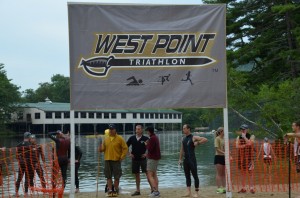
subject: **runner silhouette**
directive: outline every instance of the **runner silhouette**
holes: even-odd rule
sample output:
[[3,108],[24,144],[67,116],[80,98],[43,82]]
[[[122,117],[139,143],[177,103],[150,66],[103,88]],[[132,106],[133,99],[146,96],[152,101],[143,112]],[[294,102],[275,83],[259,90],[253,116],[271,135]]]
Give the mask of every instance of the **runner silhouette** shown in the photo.
[[193,85],[193,83],[190,77],[191,77],[191,71],[188,71],[188,73],[186,73],[187,78],[185,79],[180,80],[183,81],[190,81],[191,85]]

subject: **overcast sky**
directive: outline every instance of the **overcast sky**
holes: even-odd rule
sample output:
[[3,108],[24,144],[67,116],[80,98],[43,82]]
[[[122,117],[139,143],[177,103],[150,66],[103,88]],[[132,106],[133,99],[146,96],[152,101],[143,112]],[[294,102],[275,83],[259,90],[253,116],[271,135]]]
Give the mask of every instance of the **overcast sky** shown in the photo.
[[[55,74],[61,74],[65,76],[69,76],[69,55],[67,5],[68,1],[64,0],[0,0],[0,63],[4,63],[8,78],[16,85],[21,87],[21,91],[28,89],[36,89],[41,82],[50,82],[51,77]],[[109,3],[152,3],[157,4],[161,3],[166,4],[201,4],[201,0],[123,0],[95,1],[91,0],[87,1],[83,0],[80,1],[74,0],[68,2],[86,2]]]

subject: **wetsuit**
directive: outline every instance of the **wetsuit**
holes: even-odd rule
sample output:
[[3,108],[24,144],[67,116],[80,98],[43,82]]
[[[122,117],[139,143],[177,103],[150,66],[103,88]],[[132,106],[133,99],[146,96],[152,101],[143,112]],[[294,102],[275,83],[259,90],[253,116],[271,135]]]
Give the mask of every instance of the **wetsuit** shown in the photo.
[[183,138],[182,142],[184,154],[184,158],[183,165],[186,179],[186,183],[187,187],[190,187],[191,185],[191,173],[192,173],[195,183],[195,185],[196,191],[199,187],[199,180],[197,172],[197,163],[195,153],[195,148],[193,140],[193,135],[191,134]]
[[42,147],[41,146],[41,145],[34,144],[36,145],[32,145],[32,161],[36,163],[35,168],[34,168],[40,179],[42,187],[45,188],[46,188],[46,184],[45,179],[43,173],[43,169],[40,162],[40,155],[42,159],[45,163],[45,159]]
[[[238,166],[240,170],[244,171],[249,170],[247,171],[252,171],[254,168],[254,162],[253,164],[254,158],[254,150],[253,146],[247,146],[244,148],[240,148],[238,154]],[[238,136],[239,141],[239,145],[246,145],[246,141],[241,137],[243,136]],[[247,133],[246,132],[246,137],[249,141],[251,138],[251,134]]]
[[80,161],[82,156],[82,152],[79,146],[75,146],[75,160],[77,160],[77,162],[75,162],[75,184],[77,189],[79,189],[79,181],[78,172],[80,165]]
[[17,145],[17,157],[19,165],[18,176],[17,180],[15,184],[15,189],[16,193],[18,193],[20,185],[20,183],[25,173],[25,193],[28,193],[28,188],[29,184],[32,188],[34,185],[33,181],[34,175],[35,161],[32,161],[33,156],[32,155],[32,144],[28,141],[23,141]]

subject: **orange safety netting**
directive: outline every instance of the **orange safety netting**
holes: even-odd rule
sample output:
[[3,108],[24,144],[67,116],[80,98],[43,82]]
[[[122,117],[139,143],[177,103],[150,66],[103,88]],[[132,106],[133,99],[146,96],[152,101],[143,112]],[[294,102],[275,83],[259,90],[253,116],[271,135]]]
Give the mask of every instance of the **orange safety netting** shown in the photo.
[[35,196],[41,194],[45,195],[62,197],[63,191],[63,182],[57,158],[55,149],[55,145],[49,143],[49,144],[25,146],[21,147],[7,148],[2,150],[0,149],[0,197],[8,197],[25,194],[28,188],[27,196],[30,197]]
[[300,191],[300,184],[298,179],[300,176],[297,172],[297,157],[294,157],[294,148],[293,144],[285,144],[279,141],[275,143],[271,143],[265,149],[270,149],[270,155],[265,155],[264,150],[263,142],[255,142],[252,147],[238,148],[235,140],[229,142],[230,148],[230,152],[231,158],[230,163],[231,173],[232,191],[236,192],[245,187],[249,190],[252,186],[256,191],[263,192],[287,192],[289,189],[289,161],[290,163],[290,185],[292,191]]

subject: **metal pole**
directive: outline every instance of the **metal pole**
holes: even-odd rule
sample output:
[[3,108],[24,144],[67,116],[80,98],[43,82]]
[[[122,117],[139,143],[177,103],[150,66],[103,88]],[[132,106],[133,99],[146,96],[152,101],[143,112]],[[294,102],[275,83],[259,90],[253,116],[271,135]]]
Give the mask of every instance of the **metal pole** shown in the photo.
[[225,157],[226,179],[226,198],[232,198],[232,190],[230,166],[229,148],[229,138],[228,131],[229,133],[228,118],[228,110],[229,109],[225,108],[223,110],[223,116],[224,128],[224,132],[225,150]]
[[289,167],[288,172],[288,176],[289,190],[289,198],[291,198],[291,152],[290,150],[291,146],[290,148],[291,142],[289,139],[288,144],[288,153],[289,151],[288,158],[289,162],[288,163],[288,169]]
[[70,171],[71,177],[70,186],[71,186],[70,190],[70,194],[69,196],[70,198],[74,198],[75,188],[75,127],[74,114],[74,110],[71,110],[70,113],[70,132],[71,150],[71,156],[70,161],[71,173]]

